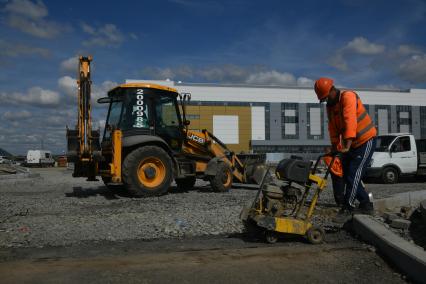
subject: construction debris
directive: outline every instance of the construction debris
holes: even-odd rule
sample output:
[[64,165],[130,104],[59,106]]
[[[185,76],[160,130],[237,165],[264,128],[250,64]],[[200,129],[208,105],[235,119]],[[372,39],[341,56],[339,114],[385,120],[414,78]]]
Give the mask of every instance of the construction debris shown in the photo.
[[31,171],[27,168],[18,165],[10,164],[0,164],[0,179],[15,178],[21,178],[28,177],[31,175]]

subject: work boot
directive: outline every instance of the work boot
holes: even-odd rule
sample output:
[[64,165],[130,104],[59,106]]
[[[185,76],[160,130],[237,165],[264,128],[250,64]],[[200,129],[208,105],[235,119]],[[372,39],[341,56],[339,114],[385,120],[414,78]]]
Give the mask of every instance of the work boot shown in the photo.
[[358,208],[355,211],[356,215],[357,214],[374,215],[374,206],[372,202],[369,201],[363,202],[360,203]]
[[335,223],[343,224],[347,222],[352,219],[352,210],[349,209],[345,207],[343,207],[332,220]]

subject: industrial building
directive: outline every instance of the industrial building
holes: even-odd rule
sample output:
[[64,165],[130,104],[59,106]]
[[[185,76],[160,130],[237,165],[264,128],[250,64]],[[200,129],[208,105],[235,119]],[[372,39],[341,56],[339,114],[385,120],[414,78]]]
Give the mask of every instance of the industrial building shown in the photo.
[[[312,87],[295,87],[205,84],[190,84],[166,80],[161,81],[127,80],[127,82],[150,82],[175,88],[181,93],[191,93],[192,98],[187,110],[187,118],[191,121],[190,129],[200,130],[205,128],[211,131],[224,142],[234,151],[250,151],[266,153],[318,153],[323,151],[324,146],[329,145],[326,110],[324,105],[319,104]],[[383,134],[395,132],[409,132],[414,134],[416,138],[426,138],[426,89],[392,90],[370,89],[356,89],[370,115],[377,127],[379,134]]]

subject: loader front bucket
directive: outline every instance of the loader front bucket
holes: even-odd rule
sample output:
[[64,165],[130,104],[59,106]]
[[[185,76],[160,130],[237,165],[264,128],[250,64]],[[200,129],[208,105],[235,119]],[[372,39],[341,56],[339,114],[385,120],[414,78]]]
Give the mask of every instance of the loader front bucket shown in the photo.
[[265,163],[266,161],[266,154],[238,154],[237,156],[244,166],[244,171],[245,183],[252,184],[260,184],[263,176],[267,168]]

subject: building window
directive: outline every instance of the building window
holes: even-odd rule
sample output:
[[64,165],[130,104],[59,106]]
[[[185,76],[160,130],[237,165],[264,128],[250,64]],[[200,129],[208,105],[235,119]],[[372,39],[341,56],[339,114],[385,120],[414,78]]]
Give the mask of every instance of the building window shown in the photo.
[[282,138],[284,139],[298,139],[299,137],[298,132],[298,104],[294,103],[285,103],[281,104],[281,116]]
[[324,108],[320,106],[322,105],[316,104],[307,104],[307,135],[308,139],[319,140],[323,139],[324,137],[324,128],[323,130],[324,124],[323,120],[324,114]]
[[268,103],[269,104],[265,104],[265,136],[265,140],[270,140],[270,104]]
[[421,106],[420,109],[420,125],[421,135],[421,139],[426,139],[426,106]]
[[411,106],[397,106],[397,120],[398,132],[409,133],[411,133],[412,129],[412,125],[411,120],[412,122],[411,115]]
[[254,145],[256,146],[252,146],[253,152],[258,153],[287,153],[296,154],[317,153],[323,153],[324,149],[327,145],[303,145],[299,146],[289,145]]
[[198,120],[200,119],[200,115],[198,114],[187,114],[186,117],[188,120],[194,119],[195,121],[195,119]]
[[379,135],[387,134],[390,133],[391,129],[391,120],[390,118],[391,114],[391,110],[390,106],[384,105],[377,105],[376,107],[375,118],[375,122],[378,132]]

